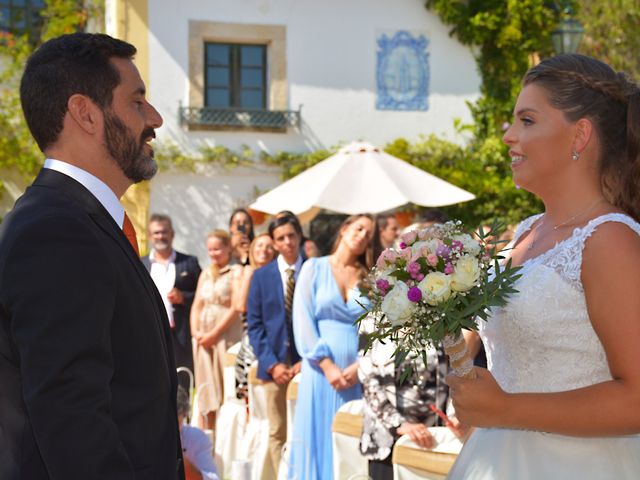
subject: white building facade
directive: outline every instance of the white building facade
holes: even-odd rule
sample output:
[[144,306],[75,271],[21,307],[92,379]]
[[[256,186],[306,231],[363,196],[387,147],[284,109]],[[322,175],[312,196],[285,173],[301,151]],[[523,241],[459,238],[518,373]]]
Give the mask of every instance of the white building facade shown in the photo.
[[[425,8],[423,0],[202,0],[106,0],[107,32],[132,42],[139,48],[137,62],[148,88],[148,97],[164,118],[164,125],[157,131],[159,143],[168,142],[195,156],[203,146],[222,146],[237,151],[245,145],[257,152],[306,152],[360,140],[382,145],[401,137],[413,142],[422,135],[434,133],[456,141],[454,119],[469,122],[470,116],[466,102],[477,99],[481,82],[471,50],[450,37],[438,16]],[[226,227],[231,208],[250,203],[257,191],[264,191],[280,183],[279,172],[263,165],[227,171],[204,168],[193,174],[163,171],[151,182],[149,210],[172,214],[177,228],[176,245],[196,253],[204,260],[204,234],[214,228]]]

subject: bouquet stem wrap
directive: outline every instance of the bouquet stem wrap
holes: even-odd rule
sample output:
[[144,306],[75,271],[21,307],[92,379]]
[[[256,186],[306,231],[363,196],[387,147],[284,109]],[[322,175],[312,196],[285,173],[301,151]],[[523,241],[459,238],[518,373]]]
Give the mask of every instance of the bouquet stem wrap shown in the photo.
[[451,334],[444,335],[442,342],[445,352],[449,357],[449,361],[455,375],[459,377],[473,379],[477,377],[473,368],[473,362],[467,349],[466,343],[462,334],[458,333],[457,335]]

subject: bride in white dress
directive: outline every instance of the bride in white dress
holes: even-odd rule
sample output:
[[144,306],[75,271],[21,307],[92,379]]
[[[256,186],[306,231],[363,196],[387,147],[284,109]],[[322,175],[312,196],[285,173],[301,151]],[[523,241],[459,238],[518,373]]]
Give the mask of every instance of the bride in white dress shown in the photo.
[[525,220],[517,230],[511,255],[514,265],[522,265],[522,276],[515,286],[519,291],[504,308],[496,309],[479,331],[487,351],[489,370],[477,369],[478,379],[447,378],[458,419],[477,428],[466,443],[448,479],[640,479],[640,243],[640,226],[634,219],[640,218],[640,95],[638,86],[597,60],[577,55],[562,55],[544,61],[527,72],[514,112],[514,122],[503,137],[510,150],[514,182],[543,199],[546,213]]

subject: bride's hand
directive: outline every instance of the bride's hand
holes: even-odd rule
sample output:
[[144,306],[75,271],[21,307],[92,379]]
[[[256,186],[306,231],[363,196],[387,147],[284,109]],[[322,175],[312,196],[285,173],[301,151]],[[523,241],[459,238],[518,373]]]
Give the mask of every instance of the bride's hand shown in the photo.
[[478,378],[474,379],[461,378],[454,375],[447,376],[446,382],[449,386],[450,393],[457,418],[464,424],[483,427],[494,427],[503,426],[502,422],[508,407],[509,395],[501,388],[488,370],[476,367],[475,372]]

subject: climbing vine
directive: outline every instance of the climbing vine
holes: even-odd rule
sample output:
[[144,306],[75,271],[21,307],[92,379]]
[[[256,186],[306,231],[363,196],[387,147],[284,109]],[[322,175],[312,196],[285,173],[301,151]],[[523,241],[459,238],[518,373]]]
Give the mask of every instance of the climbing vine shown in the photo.
[[[40,13],[42,24],[40,29],[33,30],[30,35],[16,35],[10,32],[0,32],[0,60],[2,64],[0,71],[0,144],[0,169],[11,168],[28,177],[35,175],[43,163],[43,156],[32,138],[22,115],[19,94],[19,85],[26,60],[37,47],[46,40],[67,33],[86,30],[90,19],[99,26],[102,15],[104,0],[46,0],[44,8]],[[3,187],[0,182],[0,195]]]

